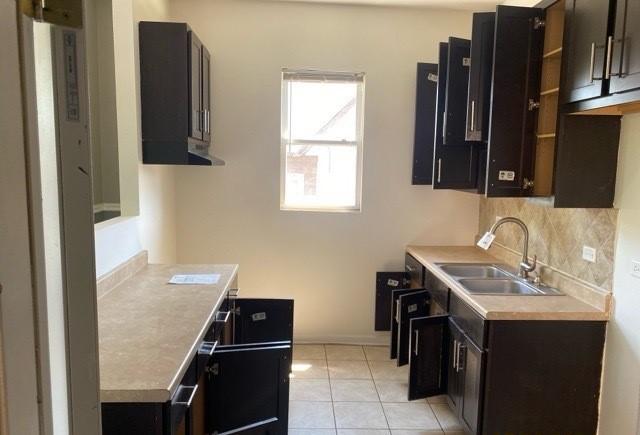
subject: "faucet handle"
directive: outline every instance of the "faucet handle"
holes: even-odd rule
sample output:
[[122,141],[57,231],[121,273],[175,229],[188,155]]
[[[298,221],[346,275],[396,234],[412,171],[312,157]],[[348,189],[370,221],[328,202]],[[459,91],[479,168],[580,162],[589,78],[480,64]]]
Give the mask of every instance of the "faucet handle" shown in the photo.
[[522,260],[520,264],[521,270],[522,270],[528,273],[532,272],[536,269],[537,265],[537,255],[533,255],[533,261],[530,263],[528,258]]

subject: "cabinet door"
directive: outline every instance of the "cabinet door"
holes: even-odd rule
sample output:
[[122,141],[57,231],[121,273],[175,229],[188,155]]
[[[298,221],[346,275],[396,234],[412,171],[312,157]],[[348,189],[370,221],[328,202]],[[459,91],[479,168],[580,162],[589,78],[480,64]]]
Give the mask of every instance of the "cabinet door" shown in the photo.
[[434,141],[434,168],[433,185],[434,189],[475,189],[477,181],[477,148],[474,143],[461,141],[456,144],[451,143],[444,145],[443,141],[444,136],[443,131],[446,110],[446,94],[449,47],[448,43],[440,43],[439,50],[439,59],[436,122],[436,129]]
[[528,196],[533,193],[529,182],[533,177],[534,171],[537,112],[535,104],[539,97],[541,64],[544,34],[544,27],[537,25],[544,17],[544,11],[540,9],[505,6],[497,6],[496,18],[491,111],[488,149],[487,197],[507,197]]
[[411,331],[410,324],[411,319],[418,317],[423,317],[429,315],[429,309],[430,297],[428,291],[424,290],[400,296],[398,304],[399,306],[398,336],[397,345],[398,349],[397,354],[397,365],[402,366],[408,364],[409,360],[409,348]]
[[416,95],[415,122],[415,130],[413,156],[412,185],[427,185],[432,184],[433,168],[433,157],[435,126],[435,117],[437,93],[437,83],[438,65],[429,63],[418,63],[417,70]]
[[462,395],[460,411],[460,419],[470,433],[476,434],[481,426],[480,425],[482,399],[485,353],[475,345],[473,341],[466,336],[460,346],[459,344],[458,368],[458,372],[461,373]]
[[457,326],[453,320],[449,319],[449,326],[448,363],[448,373],[446,391],[447,389],[447,397],[450,407],[458,415],[462,402],[462,389],[463,381],[459,367],[460,346],[464,343],[464,335],[461,329]]
[[437,315],[411,319],[410,323],[411,339],[410,346],[411,350],[410,358],[408,400],[414,400],[446,393],[447,377],[449,362],[449,328],[447,315]]
[[469,81],[466,120],[466,131],[465,140],[470,141],[481,141],[486,142],[488,138],[488,132],[490,108],[492,66],[493,62],[493,54],[495,19],[495,13],[473,13],[473,20],[470,56],[471,62],[469,73]]
[[189,31],[189,99],[190,114],[189,119],[189,136],[199,140],[203,139],[202,83],[202,45],[200,41],[193,31]]
[[239,298],[232,301],[234,305],[233,316],[234,344],[241,344],[286,341],[293,341],[293,325],[294,301],[286,299],[257,299]]
[[220,433],[235,432],[277,435],[287,435],[288,420],[289,378],[292,353],[290,343],[275,345],[242,345],[220,346],[215,351],[208,372],[207,391],[207,433]]
[[400,316],[399,309],[400,311],[399,298],[402,296],[420,291],[425,289],[399,289],[392,291],[391,314],[391,331],[390,358],[394,359],[398,357],[398,349],[399,327]]
[[202,100],[203,122],[203,140],[208,143],[210,142],[211,128],[211,93],[210,89],[211,79],[211,57],[209,51],[202,45]]
[[375,315],[375,331],[389,331],[391,328],[391,319],[392,315],[391,304],[393,290],[406,288],[410,281],[408,272],[376,272],[376,292]]
[[470,51],[471,42],[465,39],[450,37],[448,44],[447,69],[446,80],[445,112],[443,130],[443,144],[448,145],[459,145],[465,142],[466,109],[467,95],[469,79]]
[[611,60],[611,76],[609,93],[615,93],[640,88],[640,3],[636,0],[617,0],[616,10],[615,27],[614,35],[610,45],[612,49]]
[[564,80],[562,101],[568,103],[601,96],[605,92],[604,83],[605,66],[607,53],[607,38],[610,4],[610,0],[566,0],[565,30],[563,54],[564,62]]

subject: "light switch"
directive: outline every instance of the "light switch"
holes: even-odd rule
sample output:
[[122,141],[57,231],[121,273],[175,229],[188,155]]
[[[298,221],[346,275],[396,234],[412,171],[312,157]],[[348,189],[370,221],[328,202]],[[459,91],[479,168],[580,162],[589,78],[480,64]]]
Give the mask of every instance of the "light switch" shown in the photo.
[[587,261],[594,263],[596,262],[596,249],[588,246],[583,246],[582,258]]
[[640,261],[632,261],[632,266],[631,275],[637,278],[640,278]]

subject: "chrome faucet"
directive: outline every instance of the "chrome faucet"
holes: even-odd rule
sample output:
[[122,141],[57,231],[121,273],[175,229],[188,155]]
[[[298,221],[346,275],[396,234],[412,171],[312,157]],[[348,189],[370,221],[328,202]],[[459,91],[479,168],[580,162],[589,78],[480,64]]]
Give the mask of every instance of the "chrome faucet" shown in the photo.
[[523,256],[519,268],[519,276],[525,279],[529,279],[529,274],[535,270],[537,265],[537,256],[534,255],[532,262],[529,262],[528,251],[529,232],[525,223],[520,219],[513,217],[506,217],[497,221],[485,235],[478,241],[477,245],[487,251],[495,239],[495,232],[500,226],[506,223],[513,223],[517,225],[522,229],[524,236]]

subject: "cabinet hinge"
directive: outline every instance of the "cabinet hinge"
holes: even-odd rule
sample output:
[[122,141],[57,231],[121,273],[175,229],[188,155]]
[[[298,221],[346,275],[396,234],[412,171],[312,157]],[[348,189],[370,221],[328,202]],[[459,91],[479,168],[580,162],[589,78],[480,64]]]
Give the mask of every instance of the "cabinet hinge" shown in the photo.
[[529,180],[528,178],[524,178],[523,181],[523,189],[529,189],[534,187],[534,180]]
[[433,73],[429,73],[427,76],[427,78],[429,81],[436,82],[437,84],[438,80],[438,75]]
[[205,368],[205,372],[211,375],[216,376],[219,374],[219,363],[215,363],[212,365],[208,366]]
[[82,4],[82,0],[19,0],[20,9],[21,13],[30,17],[37,21],[74,28],[82,28],[83,23],[82,19],[83,13]]
[[543,19],[539,17],[535,17],[534,20],[533,25],[534,29],[539,30],[537,29],[544,28],[546,25],[546,21]]
[[538,109],[539,109],[541,103],[532,99],[529,99],[528,102],[528,110],[531,111]]
[[471,58],[469,57],[463,57],[462,60],[462,65],[466,67],[469,67],[471,64]]

